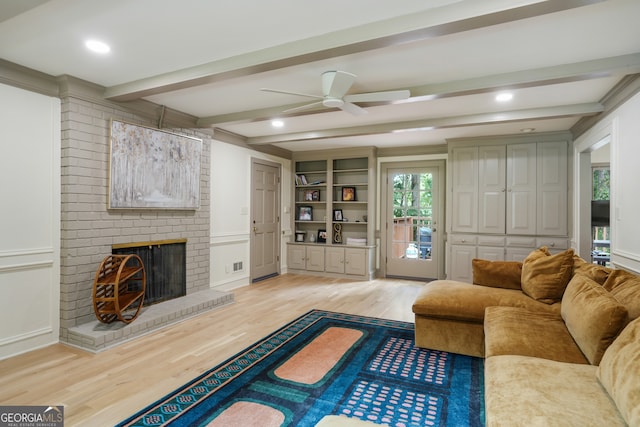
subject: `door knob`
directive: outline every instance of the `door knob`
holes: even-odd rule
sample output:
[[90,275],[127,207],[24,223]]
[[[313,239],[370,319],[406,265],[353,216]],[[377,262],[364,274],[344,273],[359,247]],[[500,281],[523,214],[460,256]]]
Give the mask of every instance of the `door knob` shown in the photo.
[[254,226],[253,229],[253,231],[256,235],[257,233],[257,227]]

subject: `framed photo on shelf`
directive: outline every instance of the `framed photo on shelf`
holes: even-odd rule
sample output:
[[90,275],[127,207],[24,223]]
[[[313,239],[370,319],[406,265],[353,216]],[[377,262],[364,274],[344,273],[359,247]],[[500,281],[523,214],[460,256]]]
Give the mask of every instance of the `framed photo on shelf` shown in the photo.
[[319,190],[305,190],[304,195],[304,201],[319,201],[320,197],[320,193]]
[[312,207],[310,206],[300,206],[298,209],[298,220],[303,221],[312,221]]
[[355,201],[356,199],[356,188],[354,187],[342,187],[342,201]]
[[343,221],[343,214],[342,209],[334,209],[333,212],[333,221]]
[[326,243],[327,233],[325,229],[319,229],[317,235],[317,243]]

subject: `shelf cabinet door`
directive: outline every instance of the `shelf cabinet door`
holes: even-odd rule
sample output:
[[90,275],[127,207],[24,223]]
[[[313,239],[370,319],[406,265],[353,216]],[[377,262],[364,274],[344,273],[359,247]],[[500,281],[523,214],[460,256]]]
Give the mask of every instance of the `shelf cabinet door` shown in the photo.
[[469,245],[451,245],[451,263],[450,280],[455,280],[470,283],[472,283],[473,278],[472,269],[472,259],[476,257],[476,247]]
[[507,192],[506,233],[517,235],[536,235],[536,176],[537,172],[536,163],[536,143],[528,143],[526,144],[515,144],[507,146]]
[[288,262],[289,268],[299,270],[304,270],[306,266],[306,247],[302,245],[288,245]]
[[538,144],[537,161],[537,185],[538,189],[537,200],[537,235],[553,235],[562,236],[567,234],[567,190],[568,186],[567,179],[567,142],[552,142],[550,143],[542,143]]
[[322,246],[307,246],[306,251],[306,269],[310,271],[324,271],[325,265],[325,248]]
[[478,183],[479,187],[478,196],[478,232],[483,233],[505,234],[506,173],[506,151],[505,146],[484,146],[479,148],[479,174]]
[[327,246],[325,254],[326,255],[325,262],[325,271],[335,273],[339,273],[341,274],[345,272],[345,259],[344,248],[328,247]]
[[454,148],[452,152],[453,159],[452,166],[452,231],[457,232],[477,232],[478,226],[478,204],[478,147],[463,148]]
[[361,276],[366,274],[367,270],[367,253],[366,249],[350,248],[345,248],[344,251],[345,266],[344,266],[346,274],[356,275]]

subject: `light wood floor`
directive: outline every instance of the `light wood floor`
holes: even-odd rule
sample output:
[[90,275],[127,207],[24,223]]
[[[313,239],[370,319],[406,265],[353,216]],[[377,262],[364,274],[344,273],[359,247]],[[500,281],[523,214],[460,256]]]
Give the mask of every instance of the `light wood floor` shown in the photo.
[[295,275],[284,275],[235,290],[235,303],[191,319],[97,354],[93,354],[59,344],[8,359],[0,362],[0,405],[65,405],[65,426],[107,426],[115,424],[280,327],[312,309],[319,309],[413,322],[411,306],[423,282],[382,279],[366,282],[362,282]]

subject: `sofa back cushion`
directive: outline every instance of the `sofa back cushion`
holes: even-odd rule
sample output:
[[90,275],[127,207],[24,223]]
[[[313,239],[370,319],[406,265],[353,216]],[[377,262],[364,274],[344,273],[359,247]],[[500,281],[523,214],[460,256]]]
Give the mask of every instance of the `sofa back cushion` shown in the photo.
[[493,261],[481,259],[472,259],[473,283],[478,285],[511,289],[521,290],[522,263],[515,261]]
[[631,426],[640,426],[640,319],[636,319],[628,325],[606,351],[596,372],[597,377],[601,384],[615,403],[624,420]]
[[561,314],[568,330],[579,347],[591,364],[598,365],[604,353],[628,322],[628,314],[627,309],[599,284],[583,275],[574,275],[567,287],[562,300],[561,309]]
[[580,274],[585,275],[599,284],[603,286],[611,272],[615,270],[596,264],[589,263],[576,254],[575,254],[573,258],[574,265],[573,266],[573,274]]
[[522,291],[527,295],[539,301],[549,304],[561,301],[563,296],[564,291],[571,277],[573,270],[573,257],[574,253],[573,249],[569,249],[563,252],[553,255],[549,253],[547,247],[543,247],[531,252],[525,259],[523,263],[521,281]]
[[603,286],[607,290],[621,303],[628,309],[630,321],[639,317],[640,317],[640,276],[634,274],[623,270],[614,270],[609,277]]

